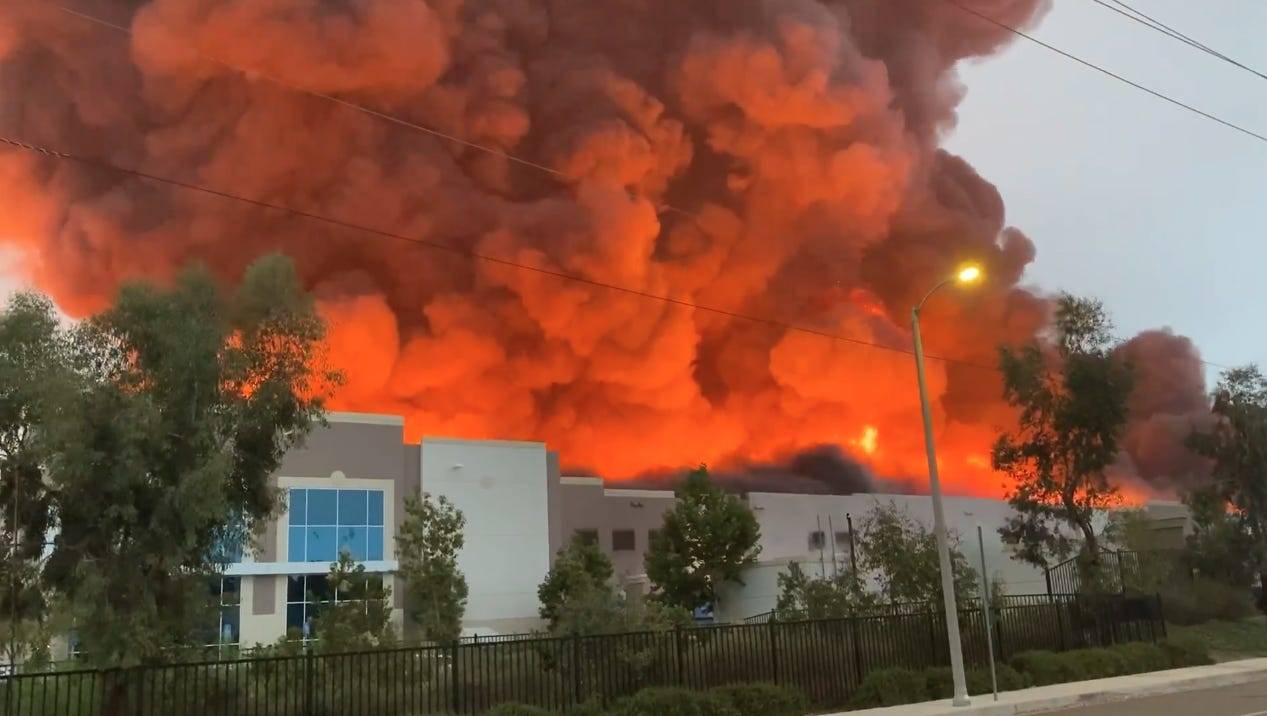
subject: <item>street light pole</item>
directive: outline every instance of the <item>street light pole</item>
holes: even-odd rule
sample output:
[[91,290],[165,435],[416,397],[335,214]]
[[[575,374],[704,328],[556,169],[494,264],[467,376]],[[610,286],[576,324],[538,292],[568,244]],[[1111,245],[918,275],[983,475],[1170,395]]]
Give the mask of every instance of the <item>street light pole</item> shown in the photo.
[[920,324],[920,313],[926,301],[939,289],[957,279],[961,283],[975,282],[981,275],[979,267],[967,267],[958,273],[956,279],[948,279],[938,284],[911,311],[911,322],[929,476],[929,482],[934,518],[934,527],[939,559],[947,629],[947,636],[953,683],[953,706],[970,706],[970,700],[967,692],[953,574],[949,551],[938,469],[930,403],[928,398]]

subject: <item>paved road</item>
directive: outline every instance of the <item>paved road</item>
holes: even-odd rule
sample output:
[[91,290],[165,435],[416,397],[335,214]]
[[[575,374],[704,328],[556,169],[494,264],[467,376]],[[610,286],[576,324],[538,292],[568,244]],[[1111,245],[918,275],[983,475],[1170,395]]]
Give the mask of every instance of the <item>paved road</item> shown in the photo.
[[1048,713],[1061,716],[1267,716],[1267,681],[1257,681],[1246,684],[1218,689],[1196,691],[1155,697],[1141,698],[1095,706],[1069,709]]

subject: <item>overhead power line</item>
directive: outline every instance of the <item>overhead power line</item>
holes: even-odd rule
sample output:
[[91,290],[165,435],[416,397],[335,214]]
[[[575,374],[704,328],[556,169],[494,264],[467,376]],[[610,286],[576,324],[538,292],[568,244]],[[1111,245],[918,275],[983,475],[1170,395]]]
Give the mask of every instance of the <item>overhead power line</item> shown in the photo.
[[950,5],[981,20],[1045,48],[1050,51],[1153,96],[1187,111],[1241,133],[1267,144],[1267,136],[1210,113],[1132,80],[1085,59],[1044,41],[1017,28],[1000,21],[984,13],[964,5],[954,0],[942,0]]
[[[879,343],[795,324],[772,318],[757,316],[598,280],[559,270],[518,262],[446,243],[401,234],[280,204],[239,195],[217,189],[116,165],[106,161],[43,146],[6,136],[0,136],[0,143],[53,158],[70,161],[96,169],[168,185],[295,216],[348,230],[466,257],[471,259],[531,272],[581,284],[754,323],[762,324],[860,346],[913,356],[913,349]],[[997,372],[997,367],[960,359],[926,354],[927,359]]]
[[1091,0],[1097,4],[1109,10],[1191,47],[1257,76],[1267,80],[1267,75],[1228,56],[1196,40],[1173,27],[1119,0]]

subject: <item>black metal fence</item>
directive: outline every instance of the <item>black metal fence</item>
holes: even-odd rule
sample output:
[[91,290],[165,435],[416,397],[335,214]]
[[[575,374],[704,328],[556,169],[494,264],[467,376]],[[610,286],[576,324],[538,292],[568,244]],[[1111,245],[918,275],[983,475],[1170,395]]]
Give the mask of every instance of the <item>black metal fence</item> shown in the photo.
[[[558,710],[591,700],[604,704],[647,687],[671,685],[699,689],[740,682],[770,682],[797,687],[824,709],[845,704],[868,672],[885,667],[922,668],[948,664],[944,615],[937,611],[926,610],[882,616],[702,627],[682,630],[566,638],[545,637],[340,654],[317,654],[97,670],[79,670],[19,675],[0,680],[0,713],[4,716],[278,716],[420,716],[426,714],[476,714],[510,700]],[[1137,640],[1154,640],[1164,635],[1159,599],[1041,595],[1028,598],[1012,597],[1007,605],[993,608],[995,649],[1001,660],[1029,648],[1059,650]],[[960,611],[966,662],[984,666],[987,656],[983,615],[979,602]]]
[[1126,550],[1102,550],[1095,564],[1089,564],[1085,555],[1074,556],[1044,571],[1048,594],[1119,594],[1143,591],[1150,592],[1165,585],[1180,586],[1191,583],[1193,576],[1192,569],[1185,563],[1183,550],[1151,550],[1143,552]]

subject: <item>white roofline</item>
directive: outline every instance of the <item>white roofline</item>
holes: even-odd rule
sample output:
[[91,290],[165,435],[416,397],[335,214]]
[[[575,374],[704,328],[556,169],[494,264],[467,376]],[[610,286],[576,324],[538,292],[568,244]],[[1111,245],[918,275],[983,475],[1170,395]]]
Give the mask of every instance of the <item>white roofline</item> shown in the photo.
[[385,414],[349,412],[329,412],[324,416],[329,423],[345,423],[385,425],[404,427],[404,416]]
[[605,484],[602,478],[596,477],[568,476],[562,476],[559,483],[563,485],[580,486],[596,486],[601,487]]
[[604,497],[621,497],[651,499],[675,499],[676,495],[673,491],[640,489],[609,488],[604,490]]
[[472,439],[424,436],[420,442],[424,446],[429,443],[436,444],[503,447],[530,449],[545,449],[545,442],[540,442],[484,439]]

